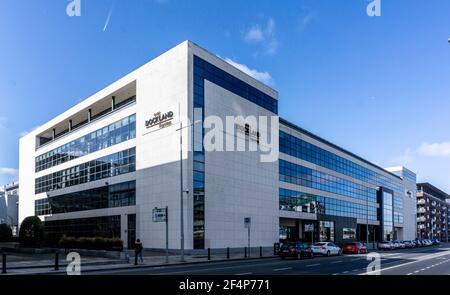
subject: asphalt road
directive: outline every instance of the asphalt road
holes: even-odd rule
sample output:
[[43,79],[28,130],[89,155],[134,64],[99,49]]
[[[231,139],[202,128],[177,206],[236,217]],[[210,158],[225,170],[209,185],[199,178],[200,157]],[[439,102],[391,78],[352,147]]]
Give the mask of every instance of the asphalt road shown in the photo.
[[186,265],[154,267],[120,270],[109,270],[90,272],[83,272],[84,275],[358,275],[377,274],[377,269],[381,275],[450,275],[450,245],[445,245],[424,248],[406,249],[392,251],[380,252],[380,268],[375,268],[375,272],[366,269],[371,262],[366,255],[348,255],[328,257],[316,257],[312,259],[296,260],[282,260],[278,258],[271,258],[223,262],[216,262]]

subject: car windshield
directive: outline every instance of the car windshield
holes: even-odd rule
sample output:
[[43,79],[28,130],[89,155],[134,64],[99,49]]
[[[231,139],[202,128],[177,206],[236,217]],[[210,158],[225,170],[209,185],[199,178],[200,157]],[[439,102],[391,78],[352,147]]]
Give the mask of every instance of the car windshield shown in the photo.
[[325,243],[318,243],[314,244],[314,246],[324,246],[327,244]]

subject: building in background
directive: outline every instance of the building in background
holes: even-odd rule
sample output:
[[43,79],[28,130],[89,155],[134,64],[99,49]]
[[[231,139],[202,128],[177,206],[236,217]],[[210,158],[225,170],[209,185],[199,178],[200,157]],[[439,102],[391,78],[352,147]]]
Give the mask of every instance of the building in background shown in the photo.
[[443,241],[448,241],[448,230],[449,218],[448,213],[449,209],[449,205],[446,200],[449,199],[449,195],[436,187],[429,183],[417,183],[417,219],[418,237],[419,239],[426,238],[437,238]]
[[401,166],[387,168],[385,169],[399,176],[403,179],[404,197],[402,198],[398,198],[396,203],[394,207],[394,218],[398,218],[403,215],[404,223],[412,226],[405,227],[404,230],[409,231],[403,236],[409,238],[407,239],[412,239],[416,238],[417,232],[417,200],[416,196],[417,190],[417,174],[402,166]]
[[[20,145],[20,194],[24,196],[20,205],[20,220],[35,214],[45,221],[45,228],[49,236],[57,238],[63,235],[120,237],[129,248],[138,237],[147,248],[165,248],[165,224],[152,221],[153,209],[169,207],[169,248],[180,249],[181,211],[183,218],[186,249],[221,248],[247,246],[250,231],[252,245],[272,247],[275,241],[290,239],[340,242],[359,240],[415,239],[416,221],[410,222],[412,211],[406,191],[409,181],[278,117],[278,93],[272,89],[191,42],[186,41],[156,58],[21,138]],[[263,151],[208,151],[201,145],[206,131],[198,122],[215,115],[224,122],[227,116],[275,117],[277,124],[266,129],[269,141],[273,136],[279,140],[279,156],[268,162],[260,161]],[[261,135],[248,124],[231,124],[236,138],[244,139],[245,145],[253,144],[262,148]],[[180,133],[182,137],[183,150],[180,161]],[[200,149],[189,149],[200,142]],[[226,141],[230,135],[222,130]],[[179,132],[180,122],[186,127]],[[180,194],[185,202],[181,208]]]
[[15,183],[8,184],[4,186],[0,187],[0,224],[5,223],[9,225],[13,231],[13,235],[18,235],[18,227],[19,221],[18,223],[19,196],[18,191],[19,193],[19,186],[18,182],[13,182]]
[[358,156],[280,118],[280,157],[279,161],[280,177],[280,228],[282,238],[290,240],[302,240],[313,241],[329,240],[339,243],[351,240],[368,241],[390,240],[397,239],[406,240],[415,238],[415,202],[413,192],[415,192],[415,174],[406,169],[402,171],[408,171],[408,179],[396,175]]

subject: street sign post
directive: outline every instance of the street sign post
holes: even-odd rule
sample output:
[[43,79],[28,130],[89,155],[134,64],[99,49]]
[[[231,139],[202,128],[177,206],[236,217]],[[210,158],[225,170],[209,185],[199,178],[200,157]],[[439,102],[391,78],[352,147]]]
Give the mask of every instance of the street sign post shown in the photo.
[[251,221],[251,217],[245,217],[244,220],[244,227],[247,228],[248,232],[248,255],[250,258],[250,235]]
[[304,227],[304,231],[307,232],[311,232],[311,244],[315,243],[314,242],[314,224],[305,224]]
[[152,211],[152,218],[153,222],[165,222],[166,226],[166,258],[165,260],[167,264],[168,262],[169,251],[168,234],[168,208],[167,206],[164,208],[159,208],[155,207]]

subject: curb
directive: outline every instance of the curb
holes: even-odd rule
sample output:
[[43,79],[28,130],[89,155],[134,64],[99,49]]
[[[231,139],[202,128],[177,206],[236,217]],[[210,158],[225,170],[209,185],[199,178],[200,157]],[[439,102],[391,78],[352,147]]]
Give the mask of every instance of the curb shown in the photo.
[[[176,266],[189,265],[213,263],[226,262],[240,261],[247,260],[256,260],[273,258],[277,258],[279,256],[265,256],[261,257],[239,258],[226,259],[224,260],[197,261],[178,263],[166,263],[151,265],[136,265],[138,266],[127,264],[126,266],[118,267],[112,267],[108,268],[96,269],[82,270],[81,274],[85,273],[96,272],[107,271],[120,270],[143,269],[148,269],[165,266]],[[65,274],[65,271],[49,271],[45,272],[35,273],[29,275],[48,275]],[[13,275],[28,275],[26,274],[10,274]]]

